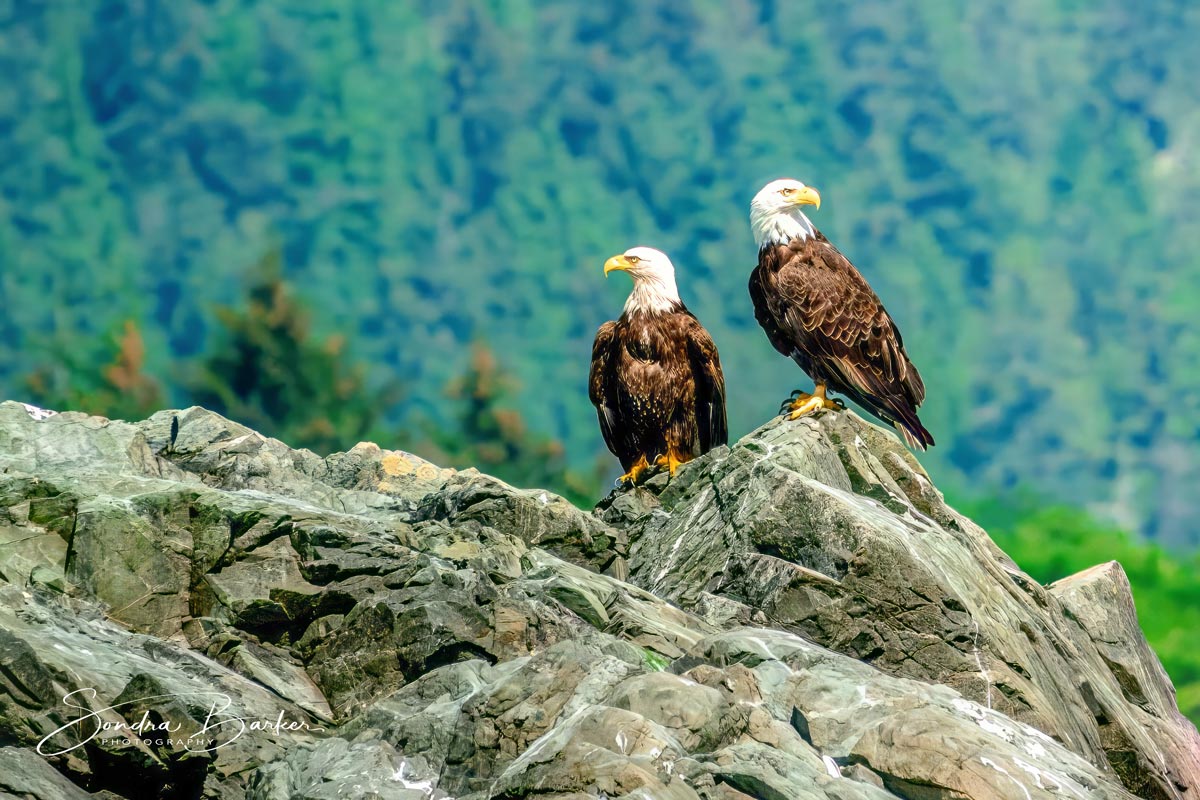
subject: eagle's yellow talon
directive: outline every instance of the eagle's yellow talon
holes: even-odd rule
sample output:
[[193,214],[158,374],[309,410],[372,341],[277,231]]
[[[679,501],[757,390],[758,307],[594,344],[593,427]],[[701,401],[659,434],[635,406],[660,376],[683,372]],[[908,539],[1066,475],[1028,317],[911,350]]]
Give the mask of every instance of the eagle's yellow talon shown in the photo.
[[690,456],[685,457],[683,454],[668,448],[668,453],[664,455],[659,455],[655,460],[655,465],[659,467],[667,467],[669,475],[672,479],[680,465],[691,459]]
[[631,467],[628,472],[616,479],[619,485],[636,485],[639,478],[645,470],[649,468],[649,464],[644,454]]
[[793,411],[813,396],[800,390],[794,390],[789,397],[789,398],[781,403],[780,410],[781,414],[786,412]]
[[670,478],[673,478],[679,467],[691,459],[691,454],[680,453],[669,447],[665,460],[665,464],[668,469]]
[[813,413],[822,409],[823,405],[821,399],[816,397],[809,397],[806,401],[792,406],[790,413],[788,415],[788,420],[794,420]]
[[788,407],[789,413],[787,417],[789,421],[797,419],[822,410],[840,410],[845,409],[845,404],[839,400],[831,400],[826,397],[826,384],[817,384],[814,394],[808,395],[803,393],[792,403]]

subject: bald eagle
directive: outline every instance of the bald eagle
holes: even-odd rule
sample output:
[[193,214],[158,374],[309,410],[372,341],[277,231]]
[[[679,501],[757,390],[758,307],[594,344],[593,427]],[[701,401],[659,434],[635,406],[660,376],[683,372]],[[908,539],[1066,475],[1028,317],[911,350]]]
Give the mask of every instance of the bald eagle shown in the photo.
[[717,349],[709,333],[683,304],[677,291],[673,264],[665,254],[652,248],[635,247],[606,261],[604,272],[625,271],[633,278],[633,287],[619,319],[602,324],[595,337],[590,371],[589,392],[605,442],[626,471],[620,480],[635,483],[652,462],[667,467],[672,477],[680,464],[727,442],[724,380]]
[[791,420],[822,409],[843,407],[826,397],[827,389],[843,394],[880,419],[898,428],[910,446],[924,450],[935,442],[915,413],[925,397],[925,388],[918,372],[907,356],[899,330],[873,290],[853,265],[816,229],[800,208],[805,205],[821,206],[818,191],[796,180],[780,179],[763,186],[751,203],[751,225],[759,249],[757,266],[748,283],[756,317],[775,349],[794,360],[815,382],[814,394],[799,392],[795,400],[784,404]]

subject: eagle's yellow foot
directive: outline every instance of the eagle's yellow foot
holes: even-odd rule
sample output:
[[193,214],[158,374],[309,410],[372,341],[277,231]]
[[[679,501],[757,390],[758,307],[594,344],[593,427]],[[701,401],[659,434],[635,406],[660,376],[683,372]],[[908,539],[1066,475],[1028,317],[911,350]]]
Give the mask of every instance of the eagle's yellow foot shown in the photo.
[[793,420],[824,410],[839,410],[845,408],[845,404],[839,400],[831,400],[826,397],[826,385],[817,383],[815,393],[811,395],[800,393],[796,400],[788,406],[788,420]]
[[685,457],[674,451],[668,449],[668,454],[658,456],[655,461],[655,465],[661,467],[665,467],[669,470],[669,475],[673,478],[679,466],[689,460],[691,456]]
[[643,453],[639,458],[631,467],[628,472],[618,478],[618,484],[624,485],[628,483],[630,485],[636,485],[639,478],[644,471],[649,468],[649,464],[645,455]]
[[788,399],[781,403],[779,411],[780,414],[790,412],[813,396],[812,395],[797,389],[790,394]]

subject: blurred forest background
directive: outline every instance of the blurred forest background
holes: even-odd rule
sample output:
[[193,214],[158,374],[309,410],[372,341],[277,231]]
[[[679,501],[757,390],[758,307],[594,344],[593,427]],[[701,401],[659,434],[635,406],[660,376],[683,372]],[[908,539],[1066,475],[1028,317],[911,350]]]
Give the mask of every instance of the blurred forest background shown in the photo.
[[629,282],[602,279],[603,259],[638,243],[664,248],[678,265],[682,295],[719,342],[729,384],[730,428],[735,439],[763,421],[804,377],[775,355],[753,319],[745,287],[755,256],[747,220],[748,200],[765,180],[789,175],[821,188],[824,204],[813,220],[864,271],[898,321],[931,392],[922,416],[941,444],[921,459],[950,498],[979,519],[1027,571],[1044,581],[1117,557],[1130,574],[1145,628],[1180,690],[1181,707],[1200,720],[1200,525],[1200,157],[1200,7],[1184,1],[983,0],[956,9],[868,0],[847,4],[650,0],[613,2],[313,0],[98,0],[92,4],[0,0],[0,396],[122,417],[199,402],[292,443],[328,453],[367,438],[451,465],[474,465],[521,485],[548,485],[587,506],[617,473],[601,442],[584,384],[595,327],[618,314]]

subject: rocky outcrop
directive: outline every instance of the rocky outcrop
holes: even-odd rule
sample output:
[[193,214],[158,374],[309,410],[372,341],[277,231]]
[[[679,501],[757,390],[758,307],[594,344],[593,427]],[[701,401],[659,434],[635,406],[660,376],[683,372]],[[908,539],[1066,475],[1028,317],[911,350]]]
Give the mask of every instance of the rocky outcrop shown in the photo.
[[66,413],[35,419],[23,405],[0,403],[0,797],[501,798],[1188,798],[1200,792],[1200,737],[1175,709],[1171,685],[1141,635],[1120,566],[1111,563],[1043,589],[1020,572],[977,527],[948,508],[917,463],[892,436],[844,412],[791,424],[774,423],[643,488],[614,493],[591,515],[544,491],[515,489],[477,472],[444,470],[406,453],[365,445],[325,458],[296,450],[201,409],[162,412],[141,423],[125,423]]
[[836,414],[799,427],[776,420],[681,477],[657,497],[643,491],[614,505],[605,516],[626,528],[632,541],[630,580],[715,624],[730,619],[755,619],[866,662],[891,675],[946,685],[992,710],[1043,731],[1092,762],[1112,768],[1130,790],[1147,797],[1175,798],[1200,776],[1200,755],[1195,730],[1178,715],[1170,682],[1139,632],[1128,582],[1115,562],[1044,588],[1022,573],[978,527],[946,505],[914,458],[894,437],[850,414]]

